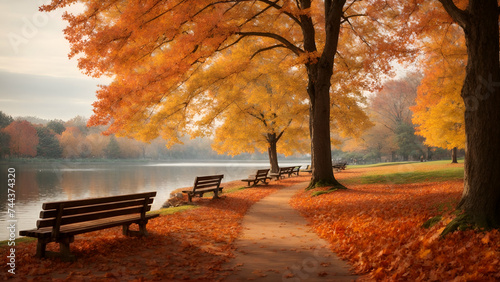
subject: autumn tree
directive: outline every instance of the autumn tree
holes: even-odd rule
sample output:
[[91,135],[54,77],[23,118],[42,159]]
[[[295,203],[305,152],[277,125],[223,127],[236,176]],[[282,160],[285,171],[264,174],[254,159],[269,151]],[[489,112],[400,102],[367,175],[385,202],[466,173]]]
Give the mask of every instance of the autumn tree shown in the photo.
[[[268,152],[269,159],[272,172],[279,172],[278,152],[287,155],[298,153],[305,153],[310,147],[309,143],[307,95],[304,85],[304,80],[301,72],[285,63],[279,52],[272,62],[264,64],[253,61],[236,61],[230,69],[224,64],[217,62],[210,69],[199,77],[194,75],[188,89],[189,93],[201,89],[206,91],[206,96],[197,101],[199,108],[206,109],[204,113],[200,113],[200,119],[196,124],[197,129],[192,136],[211,135],[215,131],[212,147],[219,153],[227,153],[234,156],[243,153]],[[232,79],[221,79],[230,77]]]
[[21,120],[19,121],[14,121],[9,125],[1,131],[9,134],[10,138],[9,146],[10,150],[10,154],[15,156],[22,157],[35,157],[37,154],[37,147],[39,140],[35,127],[27,121]]
[[410,156],[417,158],[420,156],[423,156],[424,152],[420,142],[415,135],[415,130],[413,124],[400,123],[395,130],[396,144],[397,142],[398,148],[397,152],[399,156],[401,156],[403,161],[408,161]]
[[59,139],[61,145],[63,149],[62,158],[85,158],[91,156],[91,149],[89,144],[85,141],[85,136],[78,127],[67,127],[65,131],[61,135]]
[[113,136],[111,136],[111,137],[108,144],[104,150],[106,158],[115,159],[120,158],[120,156],[121,152],[120,147],[115,137]]
[[[86,135],[88,135],[87,134],[89,130],[87,127],[87,123],[88,119],[82,116],[77,116],[65,122],[63,126],[66,128],[69,127],[73,127],[78,128],[81,134]],[[55,127],[57,131],[58,131],[62,130],[62,126],[54,124],[53,126]],[[61,121],[56,121],[57,124]]]
[[465,178],[464,191],[458,208],[465,213],[449,226],[451,230],[464,223],[468,223],[484,228],[500,227],[500,190],[498,186],[500,182],[500,151],[497,146],[500,142],[500,92],[499,35],[499,13],[498,0],[470,0],[467,6],[462,9],[458,7],[450,0],[439,0],[450,17],[464,30],[467,52],[467,65],[464,83],[461,93],[466,108],[465,115],[466,150],[465,161]]
[[11,124],[14,120],[13,119],[11,116],[9,116],[1,111],[0,112],[0,129],[2,129],[6,127]]
[[457,149],[465,149],[465,132],[464,119],[465,105],[460,95],[465,75],[465,69],[467,58],[467,54],[463,32],[458,26],[450,21],[446,34],[435,29],[424,34],[424,40],[420,42],[425,58],[422,63],[425,68],[424,77],[419,87],[415,106],[410,107],[414,114],[413,121],[417,125],[416,133],[424,137],[427,145],[451,150],[453,163],[457,163]]
[[2,129],[6,127],[13,122],[13,118],[0,111],[0,158],[2,158],[6,155],[9,154],[10,148],[9,150],[10,139],[10,135],[7,133],[2,131]]
[[421,73],[409,73],[406,77],[395,80],[391,80],[384,83],[382,89],[370,97],[370,110],[375,112],[374,119],[381,123],[389,129],[394,132],[400,124],[412,124],[412,112],[409,108],[414,105],[417,94],[417,89],[420,83],[421,77]]
[[384,83],[382,89],[370,97],[369,110],[372,114],[371,116],[374,122],[381,124],[385,127],[390,130],[389,134],[393,136],[393,138],[397,145],[391,153],[391,159],[394,160],[397,152],[403,160],[408,160],[409,155],[417,155],[417,157],[423,155],[423,149],[421,145],[421,141],[415,136],[414,126],[412,122],[412,112],[409,108],[414,105],[417,94],[417,89],[421,80],[421,74],[417,72],[411,73],[402,78],[394,80],[390,80]]
[[53,131],[47,127],[37,127],[36,129],[39,140],[37,147],[37,156],[47,158],[60,158],[62,155],[62,148],[60,145],[59,141],[56,137]]
[[52,120],[50,121],[49,121],[46,127],[53,131],[55,133],[59,135],[66,130],[64,129],[66,129],[63,121],[59,120]]
[[[497,185],[500,181],[500,153],[498,146],[500,139],[500,92],[499,37],[498,0],[474,0],[464,1],[441,0],[425,2],[420,6],[426,10],[415,18],[422,26],[428,25],[428,29],[438,30],[444,34],[448,34],[448,28],[453,20],[464,32],[467,49],[467,62],[464,81],[460,94],[465,107],[464,118],[466,145],[464,167],[464,188],[461,200],[457,208],[463,212],[446,228],[445,233],[469,225],[487,228],[500,227],[500,190]],[[448,15],[447,20],[441,21],[443,11]],[[420,33],[427,28],[418,27]]]
[[[199,96],[184,91],[183,85],[194,73],[204,71],[210,68],[209,62],[237,45],[251,46],[259,49],[250,57],[256,60],[267,55],[270,50],[280,49],[287,50],[304,68],[307,79],[307,91],[309,100],[311,147],[313,170],[312,184],[320,183],[338,185],[331,168],[330,110],[332,105],[330,95],[343,90],[335,71],[343,69],[352,76],[344,81],[354,87],[369,88],[378,75],[389,70],[388,56],[395,54],[389,51],[392,43],[400,52],[395,55],[406,55],[403,42],[398,41],[393,43],[389,40],[397,26],[381,19],[385,12],[391,18],[395,17],[394,5],[387,5],[387,1],[330,0],[322,1],[303,0],[299,1],[249,1],[243,0],[213,1],[203,0],[191,1],[183,0],[163,2],[159,1],[98,1],[54,0],[51,4],[42,6],[42,10],[49,11],[75,3],[82,3],[87,8],[79,15],[65,14],[70,26],[64,31],[72,47],[70,57],[79,56],[79,67],[89,75],[98,77],[104,75],[113,76],[114,82],[100,88],[90,125],[111,124],[108,132],[150,140],[160,135],[172,143],[179,141],[178,134],[184,132],[194,114],[192,106]],[[339,85],[332,88],[332,79]]]
[[351,152],[359,155],[355,157],[358,160],[381,162],[384,160],[392,160],[393,152],[396,152],[398,148],[395,135],[392,131],[382,124],[378,122],[375,122],[374,126],[366,131],[358,138],[350,138],[344,141],[341,148],[345,152]]

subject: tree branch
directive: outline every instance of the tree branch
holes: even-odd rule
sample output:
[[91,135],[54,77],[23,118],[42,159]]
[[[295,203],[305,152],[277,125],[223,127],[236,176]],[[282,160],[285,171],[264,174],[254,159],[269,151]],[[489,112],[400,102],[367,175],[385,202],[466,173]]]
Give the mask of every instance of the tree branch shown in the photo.
[[304,51],[298,47],[296,46],[285,38],[277,34],[272,33],[268,32],[237,32],[234,34],[242,36],[236,41],[239,41],[245,37],[253,36],[271,38],[276,40],[280,42],[284,45],[284,48],[286,48],[290,50],[296,54],[297,55],[304,53]]
[[469,14],[465,11],[460,9],[454,4],[453,0],[438,0],[443,6],[444,8],[447,12],[453,19],[455,21],[463,28],[465,29],[468,25],[469,18]]
[[349,20],[350,18],[357,17],[367,16],[367,14],[352,14],[354,15],[346,16],[342,16],[342,20],[341,23],[343,23]]
[[260,49],[253,54],[250,58],[250,60],[252,59],[260,53],[263,52],[277,48],[288,48],[283,44],[279,44],[275,45]]
[[[282,9],[280,8],[283,8],[275,3],[279,1],[273,2],[272,2],[268,0],[258,0],[261,2],[268,4],[268,5],[273,7],[278,10]],[[301,23],[299,19],[289,12],[282,12],[285,14],[291,19],[300,25],[300,23]]]

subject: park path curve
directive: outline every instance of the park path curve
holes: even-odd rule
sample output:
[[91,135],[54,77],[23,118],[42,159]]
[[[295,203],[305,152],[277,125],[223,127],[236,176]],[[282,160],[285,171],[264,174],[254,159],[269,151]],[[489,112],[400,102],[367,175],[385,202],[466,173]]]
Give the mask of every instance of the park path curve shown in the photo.
[[225,279],[225,281],[270,281],[275,282],[284,281],[352,281],[359,277],[350,273],[347,263],[339,259],[328,247],[328,243],[319,237],[308,227],[305,219],[294,209],[289,204],[290,198],[297,192],[306,187],[307,183],[301,183],[280,190],[259,201],[251,207],[243,219],[242,226],[242,233],[235,243],[236,248],[235,259],[228,263],[229,268],[235,268],[234,272]]

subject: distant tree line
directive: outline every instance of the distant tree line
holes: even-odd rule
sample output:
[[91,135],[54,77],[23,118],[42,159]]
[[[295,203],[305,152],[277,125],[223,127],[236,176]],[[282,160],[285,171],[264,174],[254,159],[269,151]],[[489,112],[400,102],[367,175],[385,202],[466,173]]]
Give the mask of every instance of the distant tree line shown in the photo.
[[165,141],[159,138],[148,143],[141,142],[130,138],[117,137],[113,135],[106,136],[101,133],[107,128],[101,127],[87,127],[87,120],[80,115],[68,121],[54,120],[49,121],[31,117],[15,119],[0,111],[0,158],[17,158],[76,159],[158,159],[249,159],[253,158],[266,159],[266,154],[245,154],[233,157],[218,154],[212,150],[210,138],[198,138],[192,140],[186,137],[182,140],[184,144],[175,145],[169,149],[165,145]]

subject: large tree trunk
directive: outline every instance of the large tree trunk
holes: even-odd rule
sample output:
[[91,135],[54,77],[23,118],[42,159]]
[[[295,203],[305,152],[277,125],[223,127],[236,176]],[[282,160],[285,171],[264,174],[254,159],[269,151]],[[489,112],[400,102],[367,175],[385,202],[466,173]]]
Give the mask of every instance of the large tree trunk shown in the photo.
[[325,86],[322,87],[326,88],[326,93],[319,93],[316,91],[313,102],[311,100],[311,133],[312,161],[311,161],[313,168],[311,184],[312,186],[321,185],[331,185],[336,183],[333,173],[331,155],[330,124],[330,106],[329,87]]
[[500,151],[497,146],[500,142],[500,90],[499,42],[498,5],[497,0],[470,0],[466,11],[458,10],[451,0],[441,0],[448,13],[461,25],[465,33],[468,55],[468,62],[466,70],[466,76],[461,94],[466,105],[465,120],[466,144],[464,190],[458,208],[464,211],[463,215],[457,218],[453,223],[449,225],[446,231],[452,231],[461,225],[472,225],[478,227],[491,228],[500,227]]
[[268,152],[270,164],[270,171],[273,173],[278,173],[279,171],[278,161],[277,152],[277,140],[275,132],[274,134],[268,134],[267,140],[268,142]]
[[[325,24],[326,38],[323,52],[316,62],[310,62],[306,64],[309,79],[308,92],[310,99],[311,153],[311,163],[313,168],[311,181],[309,188],[320,186],[333,186],[339,188],[344,188],[334,177],[333,173],[331,155],[330,122],[330,88],[331,84],[330,80],[333,73],[334,60],[336,53],[338,44],[341,20],[344,5],[347,0],[325,0]],[[309,15],[300,15],[304,41],[304,49],[308,52],[316,52],[315,34],[313,22]],[[302,0],[301,5],[302,9],[306,9],[310,8],[310,0]]]

